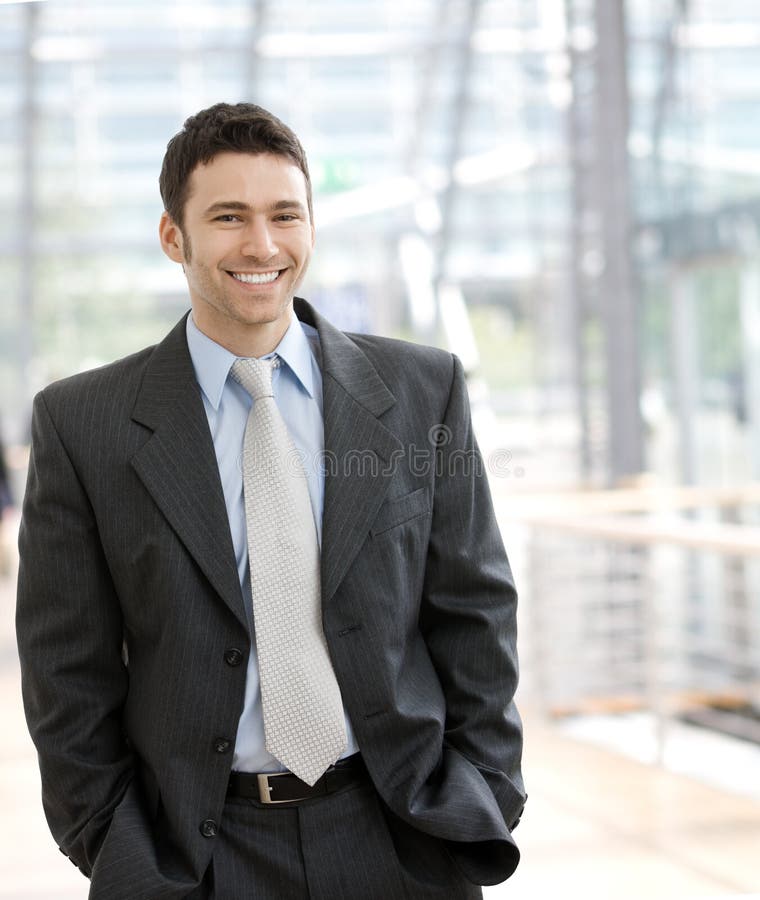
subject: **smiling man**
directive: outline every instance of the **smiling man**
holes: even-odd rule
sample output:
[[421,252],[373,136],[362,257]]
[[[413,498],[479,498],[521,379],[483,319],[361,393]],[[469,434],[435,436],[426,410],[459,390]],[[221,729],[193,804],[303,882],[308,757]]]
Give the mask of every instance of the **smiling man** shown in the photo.
[[[276,347],[290,324],[294,295],[306,272],[315,239],[304,172],[287,158],[270,153],[246,154],[224,152],[201,164],[190,175],[184,207],[162,214],[159,231],[163,248],[170,258],[183,264],[188,283],[194,321],[200,331],[239,356],[262,356]],[[165,165],[164,178],[168,189],[172,176]]]
[[32,452],[21,530],[17,628],[27,720],[39,754],[45,812],[60,849],[91,879],[90,897],[105,900],[180,898],[228,900],[464,900],[511,876],[520,857],[511,835],[526,801],[520,770],[523,731],[513,701],[517,680],[515,592],[472,431],[461,364],[447,352],[377,337],[342,334],[296,295],[314,248],[311,186],[305,153],[291,129],[255,104],[218,104],[191,117],[167,147],[159,184],[165,208],[158,229],[163,250],[186,274],[191,310],[161,343],[116,363],[51,385],[35,399]]

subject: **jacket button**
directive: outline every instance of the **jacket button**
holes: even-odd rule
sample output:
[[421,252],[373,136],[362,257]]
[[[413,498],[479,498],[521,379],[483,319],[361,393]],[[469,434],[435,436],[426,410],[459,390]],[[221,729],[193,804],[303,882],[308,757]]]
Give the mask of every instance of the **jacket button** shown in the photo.
[[229,648],[225,651],[224,656],[225,662],[230,666],[234,667],[238,666],[242,662],[243,656],[242,652],[236,648]]
[[214,748],[215,752],[221,754],[225,753],[229,751],[231,747],[231,741],[227,739],[219,737],[215,739],[214,744]]
[[207,819],[202,822],[200,826],[200,831],[203,836],[207,838],[211,838],[217,836],[217,825],[215,821],[210,819]]

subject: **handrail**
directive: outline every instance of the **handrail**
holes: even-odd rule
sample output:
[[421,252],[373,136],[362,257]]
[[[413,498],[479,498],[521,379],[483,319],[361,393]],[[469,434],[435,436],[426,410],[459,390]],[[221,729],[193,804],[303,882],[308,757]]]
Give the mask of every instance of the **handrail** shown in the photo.
[[497,500],[504,504],[502,511],[508,518],[521,518],[544,513],[560,515],[660,511],[706,507],[733,507],[745,505],[760,505],[760,483],[755,482],[723,487],[688,486],[650,486],[604,490],[569,488],[558,487],[541,490],[517,490],[496,478],[491,478],[491,488]]
[[760,556],[760,528],[729,523],[692,521],[685,519],[663,521],[657,517],[592,516],[580,517],[541,515],[524,515],[519,517],[521,522],[533,526],[541,526],[578,535],[585,535],[622,543],[636,543],[648,545],[665,543],[696,549],[713,551],[732,556]]

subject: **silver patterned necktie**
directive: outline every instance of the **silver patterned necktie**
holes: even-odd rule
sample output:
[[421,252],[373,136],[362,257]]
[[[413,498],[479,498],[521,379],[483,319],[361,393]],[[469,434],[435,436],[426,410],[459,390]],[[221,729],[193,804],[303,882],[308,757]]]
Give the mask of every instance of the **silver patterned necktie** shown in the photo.
[[243,479],[253,612],[260,678],[266,749],[301,780],[312,785],[346,748],[347,738],[340,691],[329,655],[321,621],[320,557],[317,536],[305,472],[273,396],[271,371],[280,364],[276,357],[267,361],[254,358],[236,359],[230,373],[254,399],[246,426],[243,453]]

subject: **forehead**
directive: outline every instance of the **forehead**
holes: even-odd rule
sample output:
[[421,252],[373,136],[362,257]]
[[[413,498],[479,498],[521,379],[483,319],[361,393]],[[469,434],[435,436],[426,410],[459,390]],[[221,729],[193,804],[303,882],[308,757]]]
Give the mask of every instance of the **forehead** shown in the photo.
[[306,205],[307,193],[305,177],[300,168],[289,158],[272,154],[254,154],[226,152],[217,155],[207,163],[200,163],[192,172],[189,180],[188,207],[202,207],[224,199],[246,202],[252,206],[267,205],[281,199],[297,200]]

